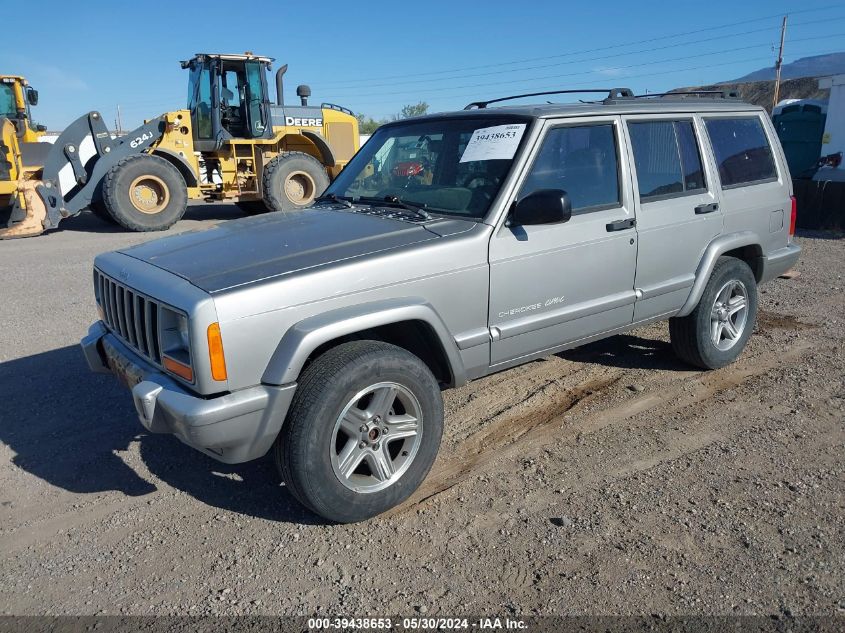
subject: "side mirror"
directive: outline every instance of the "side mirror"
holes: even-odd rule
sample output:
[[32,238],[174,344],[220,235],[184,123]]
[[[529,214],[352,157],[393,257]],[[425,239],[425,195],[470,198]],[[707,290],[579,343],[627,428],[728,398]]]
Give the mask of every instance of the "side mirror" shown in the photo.
[[42,124],[37,124],[36,127],[36,131],[39,132],[46,132],[47,130],[47,126]]
[[35,106],[38,104],[38,91],[32,88],[28,88],[26,92],[27,100],[30,105]]
[[551,189],[542,189],[534,192],[514,204],[510,219],[511,224],[519,226],[544,224],[561,223],[569,221],[571,217],[571,202],[567,193],[563,190]]

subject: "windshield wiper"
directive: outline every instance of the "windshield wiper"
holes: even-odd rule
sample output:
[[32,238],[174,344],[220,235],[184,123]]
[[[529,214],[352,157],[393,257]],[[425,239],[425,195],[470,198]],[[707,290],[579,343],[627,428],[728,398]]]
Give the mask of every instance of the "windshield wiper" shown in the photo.
[[315,203],[324,202],[332,202],[340,204],[348,208],[353,208],[352,198],[344,196],[339,196],[333,193],[329,193],[318,197],[314,200]]
[[403,209],[411,212],[415,214],[423,220],[430,220],[434,218],[426,211],[427,205],[404,201],[399,197],[395,195],[388,195],[383,198],[367,197],[363,197],[359,198],[360,201],[375,205],[383,204],[397,206]]

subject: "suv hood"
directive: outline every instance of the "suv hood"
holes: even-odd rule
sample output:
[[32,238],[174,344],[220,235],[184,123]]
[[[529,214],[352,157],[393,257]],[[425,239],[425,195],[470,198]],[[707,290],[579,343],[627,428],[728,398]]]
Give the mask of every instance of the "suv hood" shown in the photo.
[[410,222],[352,212],[341,212],[323,209],[309,209],[300,213],[270,213],[260,216],[229,221],[209,229],[196,231],[156,240],[120,251],[125,254],[173,273],[210,293],[271,277],[289,274],[339,261],[388,250],[438,238],[441,233]]

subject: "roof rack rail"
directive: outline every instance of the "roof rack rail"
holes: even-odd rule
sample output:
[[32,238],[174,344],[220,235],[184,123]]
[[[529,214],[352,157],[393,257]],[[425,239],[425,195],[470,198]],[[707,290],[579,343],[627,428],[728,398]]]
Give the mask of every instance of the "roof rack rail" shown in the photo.
[[677,91],[661,93],[652,93],[641,95],[636,95],[636,99],[656,97],[678,97],[680,98],[692,96],[701,98],[702,97],[717,99],[728,99],[737,100],[741,99],[738,90],[692,90],[688,91]]
[[489,105],[494,103],[528,97],[564,94],[593,93],[606,93],[605,101],[634,98],[635,96],[632,90],[627,88],[605,88],[603,89],[580,89],[549,91],[521,94],[493,99],[485,101],[479,101],[473,102],[464,107],[464,111],[476,108],[481,109],[485,108]]

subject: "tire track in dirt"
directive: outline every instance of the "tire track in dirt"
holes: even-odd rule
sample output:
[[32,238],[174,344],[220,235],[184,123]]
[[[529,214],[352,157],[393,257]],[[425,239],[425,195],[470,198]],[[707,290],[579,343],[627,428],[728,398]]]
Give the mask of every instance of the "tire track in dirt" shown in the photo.
[[[457,447],[456,454],[446,457],[446,462],[435,471],[423,484],[408,503],[418,504],[457,485],[473,472],[484,469],[491,456],[501,457],[504,453],[511,454],[515,446],[520,446],[528,436],[538,433],[548,436],[542,431],[558,420],[563,414],[573,409],[589,398],[616,383],[621,377],[620,371],[617,375],[605,376],[585,382],[566,392],[564,398],[557,401],[551,406],[530,410],[530,400],[542,396],[545,401],[556,381],[551,380],[543,384],[524,401],[513,403],[490,418],[493,422],[487,427],[475,433]],[[529,407],[529,413],[514,417],[507,414],[512,411],[525,405]]]
[[[594,410],[571,425],[559,426],[564,414],[573,410],[589,398],[591,403],[600,402],[602,395],[625,375],[623,371],[586,382],[569,391],[553,406],[538,410],[534,409],[515,417],[506,415],[510,411],[524,404],[515,403],[495,418],[491,426],[475,433],[459,445],[451,455],[444,456],[444,463],[435,469],[414,495],[397,509],[390,512],[391,516],[423,503],[447,491],[473,475],[487,471],[494,465],[518,454],[529,455],[553,441],[597,432],[608,426],[628,421],[645,412],[666,413],[680,410],[709,399],[718,392],[734,388],[783,364],[792,364],[813,347],[809,342],[801,342],[786,349],[771,350],[756,356],[745,358],[730,366],[710,372],[698,372],[671,379],[668,385],[656,385],[660,389],[611,406]],[[632,455],[629,468],[649,468],[674,455],[698,449],[719,438],[705,433],[701,438],[691,438],[686,449],[679,443],[675,450],[664,451],[664,456]],[[655,373],[652,383],[663,381],[668,372]],[[650,418],[640,420],[639,424],[650,424]],[[554,381],[550,381],[543,389],[548,389]]]

